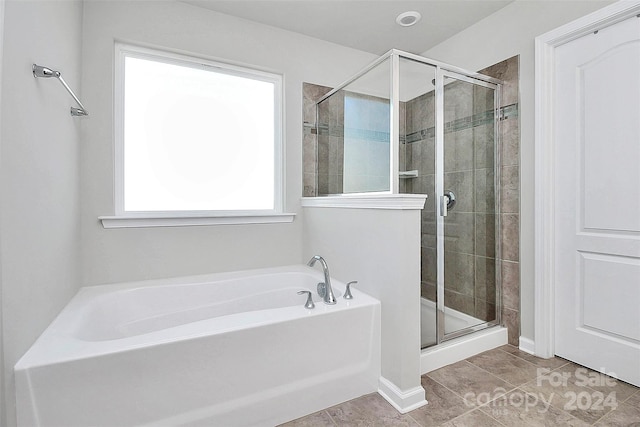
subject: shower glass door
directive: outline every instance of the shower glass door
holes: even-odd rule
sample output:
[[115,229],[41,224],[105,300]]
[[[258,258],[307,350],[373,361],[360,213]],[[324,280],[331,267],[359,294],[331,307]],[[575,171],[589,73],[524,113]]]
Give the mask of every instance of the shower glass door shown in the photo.
[[435,89],[436,67],[425,63],[401,57],[399,63],[399,101],[400,119],[399,130],[400,134],[399,143],[399,189],[400,193],[428,194],[425,205],[421,213],[421,232],[420,236],[421,248],[421,293],[420,306],[421,328],[421,347],[424,348],[438,343],[436,316],[436,291],[437,269],[435,176],[436,172],[435,159],[436,112]]
[[497,116],[498,86],[411,59],[399,58],[399,108],[400,114],[399,137],[399,189],[401,193],[428,194],[421,218],[421,347],[426,348],[450,339],[498,323],[498,270],[496,266],[496,232],[498,228],[496,185],[499,176],[493,171],[498,164]]
[[498,106],[497,85],[447,71],[439,70],[436,86],[439,122],[437,127],[436,160],[436,193],[438,205],[437,274],[438,341],[444,341],[485,327],[498,321],[498,278],[499,270],[496,266],[498,217],[497,183],[499,178],[496,167],[499,161],[496,127]]

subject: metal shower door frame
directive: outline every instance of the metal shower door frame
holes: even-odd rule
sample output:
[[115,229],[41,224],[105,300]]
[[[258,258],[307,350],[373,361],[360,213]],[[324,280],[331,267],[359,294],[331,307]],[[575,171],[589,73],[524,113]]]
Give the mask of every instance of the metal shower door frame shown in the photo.
[[[400,147],[399,122],[400,90],[400,57],[434,67],[436,72],[435,92],[436,112],[436,202],[440,201],[444,194],[444,78],[449,77],[494,90],[494,183],[495,205],[495,230],[498,235],[495,243],[496,319],[450,333],[445,334],[444,321],[444,218],[440,214],[440,203],[436,203],[437,207],[436,217],[437,237],[437,277],[436,332],[437,344],[480,330],[501,324],[502,299],[500,258],[501,254],[500,221],[500,104],[502,85],[501,80],[439,61],[396,49],[391,49],[316,101],[316,106],[361,77],[385,61],[390,60],[390,135],[390,190],[381,193],[399,194],[399,151]],[[316,125],[319,122],[316,107]]]
[[[500,114],[501,82],[479,79],[437,66],[435,83],[436,127],[435,156],[436,161],[435,170],[436,222],[437,289],[436,308],[437,344],[484,329],[501,324],[501,292],[501,270],[500,265],[501,249],[500,226],[500,154],[501,150],[500,137]],[[443,210],[445,193],[444,182],[444,132],[445,128],[444,105],[444,78],[450,78],[494,90],[494,193],[495,231],[498,235],[495,239],[495,251],[496,315],[494,320],[478,324],[449,333],[445,333],[445,247],[445,216]]]

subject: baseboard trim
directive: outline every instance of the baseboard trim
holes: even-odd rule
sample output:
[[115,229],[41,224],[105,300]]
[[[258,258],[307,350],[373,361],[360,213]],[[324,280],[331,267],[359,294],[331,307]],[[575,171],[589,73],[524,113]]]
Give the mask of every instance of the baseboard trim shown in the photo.
[[401,413],[404,414],[427,404],[425,397],[425,391],[423,387],[419,386],[405,391],[401,390],[392,382],[381,376],[379,379],[379,384],[378,393],[386,400],[397,410]]
[[533,340],[520,336],[519,339],[519,349],[524,352],[528,353],[532,355],[535,355],[535,343]]

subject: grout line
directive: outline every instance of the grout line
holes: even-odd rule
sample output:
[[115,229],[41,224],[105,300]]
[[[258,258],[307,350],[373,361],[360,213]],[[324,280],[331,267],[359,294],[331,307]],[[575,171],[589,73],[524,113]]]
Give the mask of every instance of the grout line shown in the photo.
[[[555,404],[551,403],[550,406],[577,419],[582,422],[587,423],[574,415],[569,411],[565,410],[564,407],[559,407]],[[608,411],[604,412],[602,416],[593,421],[590,425],[593,425],[601,420],[615,409],[609,409]],[[552,372],[560,369],[574,362],[566,361],[568,362],[555,369]],[[626,401],[633,397],[634,393],[622,402],[618,403],[626,405]],[[599,392],[596,390],[591,387],[584,385],[584,387],[594,392]],[[522,390],[524,393],[532,394],[532,393]],[[597,372],[590,369],[586,368],[593,372]],[[534,380],[524,384],[525,385],[530,383]],[[582,412],[581,409],[577,411]],[[559,358],[565,360],[565,359]]]
[[[556,368],[551,370],[552,372],[555,371],[556,371],[572,363],[573,362],[567,361],[565,361],[567,362],[562,365]],[[565,360],[567,359],[562,359]]]
[[[480,409],[481,406],[473,406],[468,410],[457,416],[441,423],[441,425],[449,422],[470,413],[476,410]],[[450,392],[454,394],[455,396],[459,397],[464,401],[465,399],[456,392],[447,387],[436,380],[430,377],[428,378]],[[423,425],[418,422],[418,423],[421,427]],[[424,374],[423,376],[428,376],[428,374]],[[428,426],[423,426],[426,427],[430,427]],[[413,417],[411,418],[415,420]],[[426,388],[425,391],[426,393]],[[503,395],[499,396],[500,397]],[[504,424],[499,424],[502,425]]]
[[502,378],[501,378],[487,370],[470,362],[467,361],[469,364],[481,370],[507,384],[513,387],[512,389],[507,392],[507,393],[514,390],[518,388],[520,386],[509,382]]
[[[515,357],[528,363],[538,368],[542,367],[537,365],[536,364],[525,359],[516,354],[511,353],[501,348],[503,346],[497,348],[499,349],[499,350],[505,353]],[[512,263],[518,263],[518,261],[516,261],[502,260],[504,261]],[[505,344],[508,345],[517,349],[517,347],[510,344]]]
[[[624,402],[619,402],[615,409],[611,409],[605,414],[596,420],[593,424],[598,423],[611,414],[612,414],[616,411],[617,411],[620,406],[621,405],[633,408],[633,406],[627,404]],[[637,425],[634,423],[628,425],[631,426],[629,427]],[[632,419],[628,421],[636,421]]]
[[323,410],[329,418],[333,425],[338,426],[337,422],[336,422],[328,411],[328,408]]
[[[581,422],[586,424],[593,425],[599,421],[611,412],[611,410],[605,412],[602,416],[598,418],[594,421],[589,424],[589,423],[585,421],[578,418],[568,411],[564,409],[564,407],[560,408],[554,404],[550,404],[550,406],[563,413],[565,413]],[[583,412],[582,410],[578,409],[577,411],[579,412]]]
[[[592,425],[603,417],[607,415],[610,411],[606,413],[595,421],[591,423],[590,424],[583,420],[575,416],[570,412],[564,409],[564,407],[558,407],[557,405],[550,402],[549,405],[551,407],[562,413],[566,414],[570,417],[580,422],[581,423]],[[522,389],[518,388],[521,392],[530,395],[535,396],[535,394]]]
[[592,423],[591,424],[592,426],[604,419],[607,415],[613,411],[614,410],[610,410],[595,421]]
[[[472,365],[477,367],[482,370],[509,384],[514,386],[516,388],[520,387],[520,385],[525,384],[531,381],[531,380],[528,380],[523,383],[519,385],[516,385],[506,380],[475,364],[465,359],[465,361],[466,361]],[[523,359],[521,359],[516,356],[504,351],[505,350],[500,350],[505,353],[510,355],[531,365],[532,367],[539,368],[539,367],[534,364]],[[532,380],[536,379],[537,379],[537,375],[532,378]],[[473,357],[480,356],[478,355],[474,356],[471,357]],[[480,355],[482,354],[484,353],[480,353]]]
[[[510,353],[506,351],[501,348],[497,348],[500,350],[510,355],[530,364],[537,368],[545,368],[547,367],[536,365],[536,364],[525,359],[521,357],[516,354]],[[561,367],[565,366],[571,362],[568,362],[561,365],[554,369],[548,368],[546,368],[551,370],[549,371],[554,371],[561,368]],[[538,378],[537,374],[535,378],[532,379],[536,379]],[[511,347],[518,348],[514,346],[513,346]],[[510,261],[508,262],[512,262],[514,261]],[[524,383],[525,384],[529,382]],[[513,310],[516,311],[518,310]],[[509,345],[511,344],[506,344]]]
[[628,398],[623,401],[623,403],[626,403],[628,401],[637,394],[640,395],[640,388],[636,386],[630,385],[637,389],[636,392],[632,393]]
[[512,426],[508,426],[493,416],[485,410],[481,409],[485,406],[489,404],[488,402],[487,404],[480,407],[477,409],[479,410],[484,414],[488,416],[492,419],[496,421],[499,425],[506,427],[510,427]]
[[[600,390],[598,390],[586,384],[582,386],[594,392],[599,392],[604,394],[604,392]],[[623,401],[619,401],[619,403],[625,403],[634,396],[637,392],[637,391],[633,393]],[[607,375],[596,371],[594,371],[590,369],[585,367],[585,368],[591,370],[589,371],[595,372],[602,375]],[[620,380],[613,378],[616,382],[620,381]],[[615,392],[615,389],[611,391]],[[616,394],[616,398],[617,400],[617,396]],[[612,378],[614,377],[609,377]]]
[[[465,416],[475,411],[480,410],[481,406],[476,406],[461,414],[455,417],[448,420],[441,424],[445,424],[452,421],[464,416]],[[498,424],[502,425],[501,423]]]
[[406,415],[407,415],[409,419],[410,419],[417,425],[421,427],[427,427],[425,426],[424,426],[414,418],[411,415],[412,410],[411,412],[405,414]]
[[[475,365],[470,363],[467,359],[462,360],[475,368],[479,369],[499,380],[511,386],[513,386],[512,384],[507,382],[487,371]],[[457,396],[461,398],[465,401],[465,398],[458,393],[439,382],[427,374],[424,374],[429,377],[433,381],[437,383],[441,386],[455,394]],[[508,390],[504,393],[487,403],[492,402],[498,398],[503,396],[516,389],[517,386],[512,387],[514,388]],[[475,409],[479,407],[474,407]]]
[[[495,399],[490,402],[488,402],[478,408],[480,410],[487,415],[488,415],[492,418],[496,419],[500,425],[507,425],[498,421],[490,412],[494,413],[492,412],[494,411],[489,411],[489,405],[497,399]],[[498,397],[501,398],[504,396],[506,398],[507,394],[517,390],[521,391],[519,392],[527,393],[526,391],[522,390],[518,387],[515,388],[502,396]]]

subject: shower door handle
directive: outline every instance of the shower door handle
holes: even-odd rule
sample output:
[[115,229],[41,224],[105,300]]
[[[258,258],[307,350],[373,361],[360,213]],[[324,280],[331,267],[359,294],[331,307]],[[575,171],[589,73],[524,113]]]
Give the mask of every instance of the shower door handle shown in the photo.
[[444,195],[442,197],[441,195],[440,212],[441,216],[446,217],[448,213],[448,196]]
[[441,216],[447,216],[449,210],[453,209],[456,203],[456,198],[454,193],[450,190],[446,190],[443,196],[441,196],[441,206],[440,208]]

